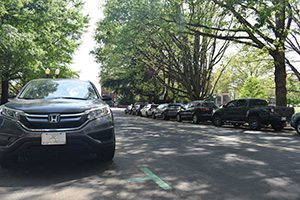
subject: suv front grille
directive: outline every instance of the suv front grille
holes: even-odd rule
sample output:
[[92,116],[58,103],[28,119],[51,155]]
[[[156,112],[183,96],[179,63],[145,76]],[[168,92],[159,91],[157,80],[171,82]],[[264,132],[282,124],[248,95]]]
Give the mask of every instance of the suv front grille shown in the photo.
[[48,116],[53,115],[53,113],[49,114],[30,114],[26,113],[25,115],[21,116],[21,118],[19,122],[24,128],[31,131],[52,130],[75,130],[80,128],[85,125],[88,121],[86,113],[63,113],[61,114],[55,113],[55,116],[59,116],[54,121],[50,120]]

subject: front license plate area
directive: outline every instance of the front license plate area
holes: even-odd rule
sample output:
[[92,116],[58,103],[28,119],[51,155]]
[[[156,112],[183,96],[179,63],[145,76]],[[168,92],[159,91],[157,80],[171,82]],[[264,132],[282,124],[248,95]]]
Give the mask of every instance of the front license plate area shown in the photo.
[[281,117],[281,121],[286,121],[286,117]]
[[44,145],[61,145],[66,144],[66,133],[42,133],[41,138],[41,144]]

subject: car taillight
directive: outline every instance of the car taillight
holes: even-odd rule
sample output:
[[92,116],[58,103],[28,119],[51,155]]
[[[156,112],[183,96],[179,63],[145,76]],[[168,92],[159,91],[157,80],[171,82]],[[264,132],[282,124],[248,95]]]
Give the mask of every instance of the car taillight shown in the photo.
[[203,107],[201,107],[201,110],[204,111],[209,111],[209,108]]

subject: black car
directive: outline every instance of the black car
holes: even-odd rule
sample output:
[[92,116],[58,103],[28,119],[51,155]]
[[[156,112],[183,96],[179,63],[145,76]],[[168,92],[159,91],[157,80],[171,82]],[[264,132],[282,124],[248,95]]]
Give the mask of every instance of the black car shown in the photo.
[[48,155],[57,155],[70,153],[74,155],[81,154],[88,154],[92,153],[96,154],[99,159],[108,161],[113,159],[115,151],[115,139],[113,115],[109,107],[100,97],[97,90],[93,84],[88,81],[61,79],[40,79],[30,81],[21,91],[14,100],[0,107],[0,164],[4,167],[16,162],[19,156]]
[[250,129],[255,130],[259,130],[263,127],[271,126],[276,131],[282,130],[286,124],[286,123],[290,121],[292,116],[294,113],[294,107],[278,106],[274,106],[268,105],[267,101],[263,99],[253,98],[244,98],[242,99],[236,99],[231,101],[222,108],[214,112],[212,121],[214,125],[219,127],[225,124],[231,124],[237,127],[247,123]]
[[176,120],[179,122],[183,120],[192,120],[193,123],[198,123],[201,121],[205,121],[210,120],[212,119],[212,115],[214,110],[218,109],[214,102],[204,101],[193,101],[186,104],[186,105],[183,109],[179,110],[176,115]]
[[158,117],[163,119],[166,120],[170,119],[171,118],[175,118],[178,111],[184,107],[184,105],[179,103],[172,103],[168,104],[162,104],[158,106],[158,107],[153,110],[152,114],[152,118],[154,119]]
[[300,133],[300,112],[295,113],[293,116],[292,115],[291,121],[290,123],[292,127],[296,130],[299,135]]

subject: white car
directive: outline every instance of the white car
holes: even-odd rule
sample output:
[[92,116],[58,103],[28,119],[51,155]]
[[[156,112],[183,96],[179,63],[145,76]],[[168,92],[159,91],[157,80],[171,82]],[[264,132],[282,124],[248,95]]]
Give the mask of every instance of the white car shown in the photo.
[[141,116],[145,117],[149,117],[152,116],[152,110],[157,107],[158,107],[158,104],[148,104],[142,108],[141,111]]

